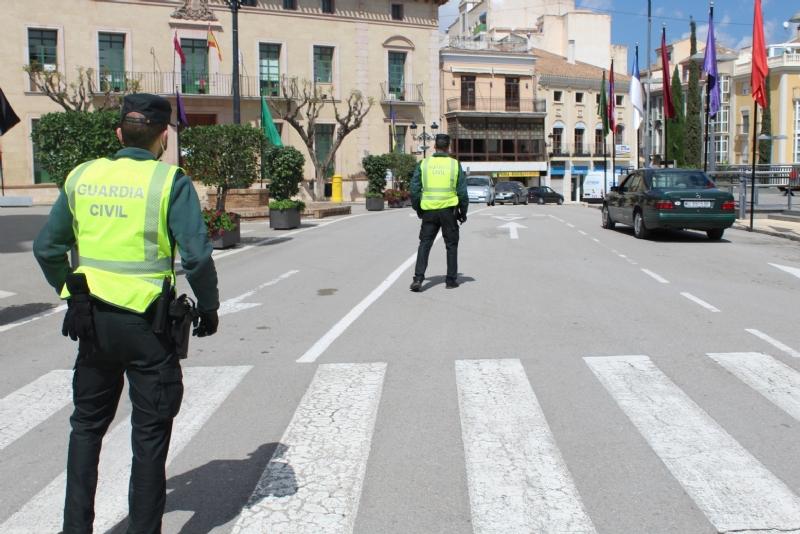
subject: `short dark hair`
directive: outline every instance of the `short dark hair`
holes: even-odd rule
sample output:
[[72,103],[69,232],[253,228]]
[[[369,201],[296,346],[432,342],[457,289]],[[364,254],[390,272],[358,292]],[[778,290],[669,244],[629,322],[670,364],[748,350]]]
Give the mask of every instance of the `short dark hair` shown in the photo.
[[448,148],[450,144],[451,143],[447,140],[441,139],[436,139],[435,142],[435,147],[438,148]]
[[[126,147],[139,148],[149,150],[162,133],[167,129],[168,125],[163,123],[154,123],[146,124],[142,122],[130,122],[122,120],[120,127],[123,143]],[[136,118],[142,118],[141,114],[137,113],[129,113],[126,117],[130,116]]]

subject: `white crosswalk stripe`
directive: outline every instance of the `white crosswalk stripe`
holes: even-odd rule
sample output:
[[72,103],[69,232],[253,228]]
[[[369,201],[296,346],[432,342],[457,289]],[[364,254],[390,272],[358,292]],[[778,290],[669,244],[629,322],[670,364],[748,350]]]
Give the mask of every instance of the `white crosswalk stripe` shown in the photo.
[[539,533],[557,534],[566,533],[594,533],[595,529],[584,509],[572,479],[555,442],[546,420],[519,360],[461,360],[456,362],[457,381],[473,528],[476,534]]
[[[189,367],[184,369],[184,381],[185,391],[181,410],[174,423],[169,456],[167,464],[178,455],[253,366],[229,366],[225,367]],[[128,506],[128,485],[131,467],[130,420],[126,420],[118,424],[105,438],[100,458],[94,531],[101,533],[107,531],[127,516]],[[31,534],[43,532],[58,532],[61,528],[65,496],[66,472],[60,475],[0,527],[0,534]]]
[[800,373],[772,357],[761,353],[708,353],[709,356],[741,380],[798,421],[800,421]]
[[800,499],[782,482],[736,441],[681,390],[645,356],[585,357],[586,363],[673,475],[719,532],[748,532],[755,531],[778,532],[800,531]]
[[349,533],[353,530],[370,448],[386,367],[384,363],[364,364],[328,364],[320,366],[282,438],[281,443],[264,471],[254,492],[242,511],[232,533],[237,534],[260,534],[271,532]]
[[41,377],[29,384],[0,400],[0,451],[47,419],[69,403],[72,395],[72,378],[73,372],[69,370],[54,370]]

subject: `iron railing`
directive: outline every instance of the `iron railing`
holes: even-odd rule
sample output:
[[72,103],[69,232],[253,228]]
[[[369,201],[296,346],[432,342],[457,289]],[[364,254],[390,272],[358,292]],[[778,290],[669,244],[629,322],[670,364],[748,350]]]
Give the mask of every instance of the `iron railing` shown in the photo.
[[424,104],[422,90],[424,84],[398,83],[384,82],[380,84],[381,88],[381,102],[414,103]]
[[[213,74],[198,72],[106,72],[95,73],[97,87],[102,91],[122,92],[126,90],[165,95],[174,93],[178,86],[182,94],[191,95],[233,96],[233,76],[229,74]],[[240,95],[244,98],[257,98],[263,95],[268,98],[296,98],[298,93],[298,77],[290,77],[285,80],[255,76],[240,76]]]
[[503,113],[507,112],[516,113],[546,113],[546,100],[542,99],[530,99],[516,98],[512,99],[502,98],[485,98],[481,97],[465,99],[456,97],[447,100],[447,112],[461,111],[492,112]]
[[573,143],[573,155],[576,157],[587,157],[591,156],[591,148],[590,144],[583,142]]

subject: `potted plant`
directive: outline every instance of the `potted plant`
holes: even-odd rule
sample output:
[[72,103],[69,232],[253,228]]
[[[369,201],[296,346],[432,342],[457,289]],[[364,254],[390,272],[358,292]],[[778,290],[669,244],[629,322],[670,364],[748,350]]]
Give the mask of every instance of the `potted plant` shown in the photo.
[[300,226],[301,214],[306,208],[304,201],[291,199],[299,193],[299,185],[303,177],[303,170],[305,159],[301,152],[291,146],[272,147],[264,156],[265,168],[270,180],[270,196],[275,199],[269,203],[270,214],[269,212],[270,228],[277,229],[292,229]]
[[369,155],[362,158],[362,163],[368,182],[368,190],[365,195],[366,199],[366,207],[368,211],[379,211],[384,209],[384,202],[383,191],[386,185],[386,178],[388,167],[388,163],[385,157],[381,155]]
[[206,208],[203,211],[203,217],[206,224],[208,238],[211,240],[214,249],[223,249],[234,245],[240,241],[240,216],[234,213]]
[[389,207],[399,208],[404,206],[406,202],[410,197],[409,193],[405,191],[398,189],[390,189],[386,191],[386,198],[389,204]]
[[408,192],[410,188],[410,183],[414,173],[419,163],[414,155],[404,153],[392,152],[384,155],[387,160],[390,169],[399,189],[406,192],[406,198],[402,205],[410,206],[410,196]]

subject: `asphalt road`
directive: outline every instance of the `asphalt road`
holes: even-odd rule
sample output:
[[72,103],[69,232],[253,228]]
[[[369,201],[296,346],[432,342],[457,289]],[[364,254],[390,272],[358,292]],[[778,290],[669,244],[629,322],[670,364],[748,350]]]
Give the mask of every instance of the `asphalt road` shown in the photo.
[[[409,208],[305,222],[299,231],[275,232],[264,223],[245,224],[242,248],[216,252],[224,314],[217,336],[193,341],[185,365],[186,397],[174,429],[164,533],[512,533],[629,533],[800,532],[800,351],[796,314],[800,284],[800,243],[731,229],[719,243],[693,232],[666,232],[649,241],[635,240],[631,229],[602,230],[599,211],[581,206],[473,206],[461,231],[458,289],[444,289],[445,255],[441,239],[434,246],[422,292],[409,292],[420,222]],[[59,301],[42,277],[30,253],[30,242],[45,219],[46,209],[0,210],[0,533],[56,533],[60,527],[74,344],[60,335]],[[125,532],[130,402],[124,401],[104,446],[95,532]]]

